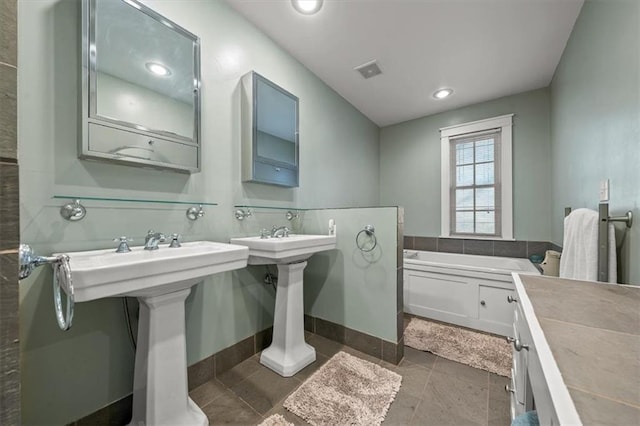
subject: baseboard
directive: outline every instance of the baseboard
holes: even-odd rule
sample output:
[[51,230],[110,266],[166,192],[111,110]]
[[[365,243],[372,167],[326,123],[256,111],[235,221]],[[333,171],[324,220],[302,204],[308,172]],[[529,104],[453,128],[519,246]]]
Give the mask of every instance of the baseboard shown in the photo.
[[305,315],[304,320],[305,330],[321,336],[344,344],[369,355],[393,364],[398,365],[404,356],[404,342],[402,338],[396,343],[386,341],[380,338],[357,331],[336,323],[312,316]]

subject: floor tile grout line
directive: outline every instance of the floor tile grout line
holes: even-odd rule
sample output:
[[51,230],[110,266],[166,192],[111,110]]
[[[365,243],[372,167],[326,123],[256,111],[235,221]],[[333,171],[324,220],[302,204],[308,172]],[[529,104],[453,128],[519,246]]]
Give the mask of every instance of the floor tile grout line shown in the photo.
[[[267,413],[276,406],[282,401],[286,398],[302,384],[302,381],[298,378],[291,376],[290,378],[298,382],[298,383],[294,390],[287,394],[283,397],[274,402],[274,403],[267,412]],[[245,400],[231,388],[227,387],[227,389],[233,393],[238,399],[242,400],[245,404],[249,405],[252,409],[254,411],[263,417],[267,414],[262,415],[256,408],[252,406],[250,402]],[[260,372],[262,370],[257,370],[257,371],[248,376],[243,380],[234,385],[234,387],[246,381],[246,380]]]
[[413,411],[409,419],[408,424],[409,425],[411,424],[419,408],[423,401],[422,398],[420,398]]
[[[232,390],[232,387],[228,386],[220,381],[217,376],[212,379],[212,380],[220,384],[225,390],[230,392],[233,396],[237,398],[250,407],[252,411],[256,412],[261,417],[263,416],[256,410],[246,401],[242,397]],[[257,370],[246,377],[242,380],[232,386],[236,386],[244,382],[251,377],[259,372],[261,370]],[[222,396],[223,396],[224,392],[220,395],[219,395],[206,404],[200,408],[203,408],[209,405]],[[235,365],[232,369],[227,370],[225,373],[230,371],[242,363]],[[244,362],[250,359],[251,357],[243,361]]]
[[216,382],[223,387],[224,391],[205,404],[204,403],[201,407],[199,403],[195,403],[202,409],[215,401],[219,398],[224,395],[225,391],[230,389],[220,382],[215,378],[212,379],[206,382],[189,392],[189,397],[191,398],[190,394],[201,386],[202,386],[210,381]]
[[[446,358],[439,356],[437,356],[437,360],[444,360],[450,362],[456,363],[469,368],[480,371],[487,374],[490,374],[490,372],[486,370],[479,368],[473,367],[473,366],[456,361],[450,360]],[[442,374],[447,376],[456,378],[456,379],[464,382],[467,383],[478,384],[473,380],[466,379],[464,378],[458,377],[447,372],[442,371],[438,371],[438,374]],[[436,364],[437,363],[434,363],[434,369]]]
[[[431,367],[427,367],[427,365],[422,363],[412,361],[406,358],[406,355],[403,359],[403,361],[411,364],[426,370],[428,370],[432,369],[435,365],[435,359],[432,366],[431,364]],[[423,353],[427,353],[434,356],[436,359],[441,357],[439,357],[439,356],[427,351],[420,351],[416,349],[411,348],[412,350],[417,351]]]
[[412,413],[410,418],[408,424],[411,424],[418,410],[424,399],[426,389],[433,372],[435,368],[435,365],[439,357],[436,356],[436,359],[430,369],[427,378],[420,394],[420,397],[416,406]]
[[261,418],[264,418],[264,415],[263,415],[259,412],[248,402],[239,395],[233,391],[229,388],[228,390],[233,394],[233,396],[239,400],[247,406],[255,413]]
[[[233,387],[234,387],[242,383],[243,383],[251,377],[260,372],[260,369],[258,369],[241,380],[233,385]],[[231,387],[223,383],[216,377],[215,379],[221,382],[224,386],[230,390],[232,390]],[[231,369],[228,370],[224,373],[230,372],[233,368],[235,368],[241,364],[243,363],[241,362],[235,366]],[[244,362],[252,358],[247,358],[247,359],[242,362]]]
[[239,399],[244,403],[254,412],[261,418],[263,419],[265,417],[257,411],[254,407],[249,404],[249,403],[239,396],[238,395],[238,399]]
[[490,409],[491,389],[491,380],[490,375],[491,374],[487,373],[487,394],[486,415],[485,424],[488,425],[489,423]]
[[[267,413],[269,412],[279,404],[289,397],[292,393],[296,391],[304,382],[301,380],[297,378],[292,376],[292,378],[297,380],[299,382],[297,386],[290,392],[274,403],[274,404],[271,408]],[[283,407],[284,409],[284,404]],[[296,413],[291,413],[294,414]]]

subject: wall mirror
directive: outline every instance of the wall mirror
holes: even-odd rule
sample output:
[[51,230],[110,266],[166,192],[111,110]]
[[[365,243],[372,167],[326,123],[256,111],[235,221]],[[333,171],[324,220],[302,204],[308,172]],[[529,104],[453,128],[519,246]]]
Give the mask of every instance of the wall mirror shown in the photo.
[[264,183],[288,187],[297,187],[299,180],[299,117],[298,98],[281,87],[255,72],[250,72],[242,78],[242,135],[243,177],[244,181]]
[[82,135],[79,151],[80,158],[111,161],[125,164],[187,172],[200,171],[200,43],[198,37],[135,0],[82,0]]

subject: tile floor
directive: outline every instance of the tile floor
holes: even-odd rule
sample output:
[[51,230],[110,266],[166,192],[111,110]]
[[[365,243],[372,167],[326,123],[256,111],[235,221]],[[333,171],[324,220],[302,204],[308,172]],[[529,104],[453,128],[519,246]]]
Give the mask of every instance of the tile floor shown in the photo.
[[296,425],[307,425],[304,420],[291,413],[282,406],[285,398],[333,355],[341,350],[381,365],[403,376],[402,386],[387,414],[384,425],[510,425],[508,394],[503,390],[509,379],[406,347],[404,360],[397,366],[379,360],[341,344],[314,334],[307,333],[307,342],[316,348],[317,361],[291,378],[283,378],[260,364],[258,354],[243,362],[219,377],[208,382],[191,391],[190,395],[208,416],[211,425],[225,424],[256,425],[271,414],[278,413]]

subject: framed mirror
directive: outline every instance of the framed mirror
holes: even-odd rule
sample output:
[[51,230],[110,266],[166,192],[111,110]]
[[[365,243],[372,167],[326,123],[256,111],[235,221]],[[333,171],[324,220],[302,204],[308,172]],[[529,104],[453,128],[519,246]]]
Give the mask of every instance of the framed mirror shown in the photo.
[[82,0],[82,136],[79,149],[79,158],[110,161],[124,164],[196,173],[200,168],[200,42],[198,37],[135,0]]

